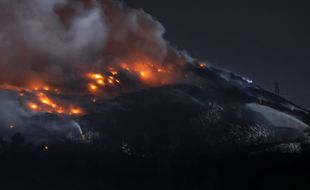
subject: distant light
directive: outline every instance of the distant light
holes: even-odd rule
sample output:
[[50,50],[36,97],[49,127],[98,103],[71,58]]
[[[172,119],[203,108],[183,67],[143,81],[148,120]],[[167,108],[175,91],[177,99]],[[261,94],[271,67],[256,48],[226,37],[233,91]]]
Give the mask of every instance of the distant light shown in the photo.
[[199,67],[202,69],[208,68],[207,67],[207,65],[203,63],[199,63]]
[[243,81],[244,79],[247,83],[251,84],[255,82],[254,81],[248,78],[243,78]]
[[100,79],[98,81],[97,79],[97,84],[102,85],[104,85],[104,80]]
[[45,86],[42,88],[46,91],[50,91],[50,87],[49,86]]
[[89,90],[92,92],[96,92],[98,90],[98,86],[97,86],[93,84],[89,84]]
[[44,147],[44,150],[48,150],[49,148],[46,144]]
[[79,108],[71,108],[70,113],[76,115],[83,113],[81,112],[83,111]]
[[39,108],[37,104],[33,103],[29,103],[29,108],[31,108],[33,110],[38,110],[38,108]]
[[251,84],[253,83],[253,80],[249,79],[246,80],[246,81]]

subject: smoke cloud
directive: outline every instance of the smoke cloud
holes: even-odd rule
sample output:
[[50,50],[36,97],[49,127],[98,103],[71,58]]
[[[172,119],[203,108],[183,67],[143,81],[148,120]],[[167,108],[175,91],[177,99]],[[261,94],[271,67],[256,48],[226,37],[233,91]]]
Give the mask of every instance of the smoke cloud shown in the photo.
[[24,85],[23,83],[35,81],[41,81],[58,84],[67,81],[74,80],[82,68],[103,67],[117,63],[123,60],[134,60],[141,57],[151,59],[157,64],[166,64],[167,60],[175,59],[179,57],[178,52],[168,45],[170,44],[163,37],[165,30],[161,23],[142,10],[137,10],[129,8],[120,2],[107,0],[28,0],[24,1],[20,0],[13,1],[9,0],[4,0],[0,2],[0,23],[2,27],[0,29],[0,69],[4,74],[0,76],[0,82],[5,83],[9,81],[19,85]]
[[[97,69],[102,69],[112,66],[116,66],[125,61],[129,63],[139,60],[152,60],[152,64],[163,66],[169,64],[181,64],[188,56],[182,57],[180,53],[169,44],[163,37],[165,30],[161,23],[142,10],[131,9],[120,2],[111,0],[0,0],[0,68],[1,72],[0,79],[0,85],[18,86],[26,89],[34,84],[46,84],[64,89],[69,85],[76,85],[80,80],[80,76],[86,72]],[[54,118],[47,120],[48,116],[34,113],[25,108],[25,104],[16,92],[0,91],[0,129],[2,136],[10,137],[16,130],[34,138],[46,137],[49,133],[59,132],[63,134],[77,130],[70,119]],[[22,97],[28,101],[28,97]]]

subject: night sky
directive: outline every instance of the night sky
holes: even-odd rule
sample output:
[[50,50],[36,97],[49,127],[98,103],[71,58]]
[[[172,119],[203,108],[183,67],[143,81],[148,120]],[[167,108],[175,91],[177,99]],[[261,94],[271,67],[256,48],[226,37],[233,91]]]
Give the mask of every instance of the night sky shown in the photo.
[[178,48],[188,50],[192,55],[219,67],[226,69],[251,78],[257,83],[268,90],[273,91],[275,82],[279,82],[282,96],[290,100],[303,107],[310,109],[310,89],[309,87],[310,77],[309,73],[310,69],[310,25],[310,1],[289,1],[285,0],[279,1],[244,1],[198,0],[193,1],[163,0],[157,0],[153,1],[145,0],[123,0],[127,4],[135,8],[142,8],[155,17],[164,25],[167,31],[165,38]]

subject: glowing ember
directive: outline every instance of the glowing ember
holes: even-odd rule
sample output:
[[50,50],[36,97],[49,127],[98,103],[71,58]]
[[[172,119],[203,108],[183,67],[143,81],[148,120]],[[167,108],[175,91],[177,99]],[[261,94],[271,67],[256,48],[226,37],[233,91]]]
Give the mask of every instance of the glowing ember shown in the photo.
[[104,78],[104,76],[100,74],[96,73],[90,73],[89,72],[88,77],[95,80],[102,79]]
[[37,111],[39,108],[37,104],[30,102],[28,104],[28,108],[34,111]]
[[28,108],[33,111],[38,112],[43,112],[59,114],[68,115],[79,115],[83,114],[83,110],[82,109],[78,107],[65,104],[66,105],[61,105],[51,98],[46,95],[45,93],[41,92],[36,94],[36,98],[35,102],[29,102],[28,104]]
[[140,72],[141,77],[146,77],[146,73],[142,71],[143,72]]
[[54,100],[52,100],[43,93],[40,93],[36,96],[38,96],[38,100],[43,104],[47,104],[45,105],[52,107],[52,108],[56,108],[59,106],[54,102],[52,101]]
[[92,92],[97,92],[98,90],[98,86],[95,85],[90,83],[88,86],[89,91]]
[[104,83],[105,85],[104,80],[100,79],[98,81],[97,79],[97,84],[100,85],[104,85]]
[[199,66],[199,68],[203,69],[207,68],[206,64],[202,63],[200,63]]
[[123,69],[131,73],[136,75],[143,82],[150,85],[156,85],[163,84],[169,79],[172,72],[172,68],[161,66],[158,64],[154,64],[150,61],[134,61],[136,62],[128,63],[123,63],[119,66]]
[[43,88],[45,91],[49,91],[50,89],[50,87],[48,86],[44,86]]
[[89,79],[90,83],[88,83],[88,91],[91,93],[96,93],[99,91],[99,87],[115,86],[121,83],[116,77],[117,77],[118,73],[117,71],[111,69],[109,75],[106,75],[98,73],[88,73],[85,75],[88,81]]
[[111,71],[111,74],[114,76],[118,75],[118,72],[116,71]]
[[[54,94],[60,94],[61,92],[59,89],[46,85],[41,86],[37,85],[33,85],[33,87],[27,88],[18,87],[11,85],[0,85],[0,88],[3,89],[9,90],[16,91],[18,92],[20,97],[23,98],[27,98],[31,97],[31,101],[27,101],[26,105],[27,106],[25,107],[34,112],[43,112],[59,114],[64,115],[80,115],[85,114],[83,110],[77,106],[69,104],[65,102],[61,101],[63,103],[61,103],[50,97],[45,93]],[[97,87],[95,87],[96,91]]]
[[[148,59],[143,58],[140,60],[132,61],[134,60],[123,61],[111,67],[107,68],[107,70],[103,70],[92,72],[86,72],[83,77],[84,83],[80,83],[85,85],[88,93],[97,96],[92,98],[89,100],[93,103],[97,102],[97,97],[105,94],[105,91],[118,86],[122,84],[120,73],[124,73],[128,72],[130,73],[143,83],[150,86],[163,85],[168,83],[173,80],[174,80],[175,72],[171,66],[163,66]],[[59,94],[64,94],[64,91],[47,84],[42,81],[35,81],[23,87],[6,84],[0,85],[0,89],[12,90],[17,92],[22,100],[26,99],[26,108],[34,112],[43,112],[62,115],[80,115],[84,114],[84,110],[76,105],[72,105],[66,101],[62,100]],[[199,67],[205,67],[205,64],[200,64]]]
[[71,108],[70,110],[70,114],[73,115],[78,115],[82,113],[82,110],[79,108]]
[[[164,84],[172,78],[171,74],[173,70],[172,68],[167,66],[165,67],[158,64],[153,63],[149,60],[145,60],[145,61],[123,62],[116,67],[110,67],[107,72],[101,72],[88,73],[85,75],[87,80],[89,81],[88,86],[88,91],[91,93],[95,93],[99,92],[100,88],[98,87],[109,87],[117,86],[122,83],[119,79],[119,71],[124,70],[136,76],[141,82],[152,86]],[[107,73],[109,74],[102,74]]]

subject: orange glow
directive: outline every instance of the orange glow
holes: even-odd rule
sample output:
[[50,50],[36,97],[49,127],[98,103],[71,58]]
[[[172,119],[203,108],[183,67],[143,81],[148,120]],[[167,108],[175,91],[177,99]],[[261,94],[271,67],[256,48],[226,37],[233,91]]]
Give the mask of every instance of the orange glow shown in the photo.
[[82,113],[82,110],[79,108],[71,108],[70,111],[70,115],[78,115]]
[[37,104],[30,102],[29,104],[28,102],[28,106],[31,110],[35,111],[39,109],[37,108],[39,108]]
[[36,94],[36,102],[29,102],[28,104],[28,108],[33,111],[36,112],[43,112],[59,114],[64,115],[79,115],[83,114],[83,110],[82,109],[78,107],[65,104],[66,105],[61,105],[59,104],[54,100],[46,95],[45,93],[41,92]]
[[91,83],[87,85],[89,86],[88,87],[89,91],[93,93],[98,91],[98,86],[95,85]]
[[128,71],[132,71],[131,70],[128,64],[124,63],[122,65],[121,63],[121,68]]
[[50,87],[48,86],[44,86],[43,88],[45,91],[49,91],[50,89]]
[[152,61],[147,60],[145,61],[137,61],[129,63],[124,63],[120,64],[120,67],[125,70],[131,73],[136,75],[138,77],[145,83],[151,85],[157,85],[165,83],[166,79],[168,79],[169,78],[171,73],[172,73],[172,69],[168,67],[160,66],[162,65],[152,63]]
[[[131,88],[124,88],[120,85],[124,82],[121,80],[126,80],[126,76],[133,77],[145,86],[152,86],[163,85],[172,82],[176,77],[176,72],[172,66],[161,65],[161,63],[144,56],[140,56],[133,57],[127,60],[119,60],[120,62],[115,63],[113,67],[98,67],[101,69],[95,68],[90,69],[94,71],[86,70],[81,79],[76,79],[81,82],[86,92],[92,95],[92,97],[88,100],[96,104],[98,96],[113,95],[118,92],[110,89],[120,87],[120,92]],[[66,95],[67,90],[70,93],[79,93],[84,94],[85,92],[77,92],[76,89],[82,89],[75,85],[70,85],[62,89],[57,82],[56,88],[54,85],[47,83],[40,79],[35,80],[37,81],[29,81],[23,86],[7,84],[0,84],[0,89],[16,91],[19,95],[22,102],[26,102],[25,107],[34,112],[43,112],[62,115],[81,115],[85,113],[83,109],[75,105],[71,105],[67,100],[62,100],[63,96],[57,96],[60,95]],[[200,67],[206,67],[203,63],[197,66]],[[71,87],[73,87],[71,92]],[[130,73],[130,75],[126,74]]]
[[146,76],[145,72],[141,71],[143,72],[140,72],[141,77],[146,77]]
[[43,93],[40,93],[36,96],[38,96],[38,100],[43,104],[47,105],[53,108],[57,108],[59,106],[48,97],[47,96],[47,95]]
[[59,89],[46,85],[41,86],[37,85],[32,85],[32,87],[27,88],[23,87],[19,87],[5,84],[6,85],[0,85],[0,88],[9,90],[16,91],[18,92],[20,97],[23,97],[32,98],[31,101],[27,101],[25,105],[28,109],[34,112],[43,112],[59,114],[64,115],[80,115],[84,114],[84,111],[80,108],[76,106],[68,104],[69,103],[60,103],[57,101],[48,96],[47,93],[52,94],[60,94],[61,92]]
[[111,73],[114,77],[115,76],[119,73],[116,71],[111,71]]
[[121,83],[117,78],[118,72],[111,68],[110,69],[110,75],[106,75],[98,73],[88,73],[85,75],[87,79],[88,79],[90,83],[88,83],[88,91],[91,93],[99,93],[99,87],[115,86]]
[[98,73],[90,73],[86,75],[88,76],[88,77],[95,80],[99,79],[103,79],[104,77],[104,76]]
[[97,79],[97,84],[102,85],[104,85],[104,83],[105,85],[104,80],[100,79],[98,81]]
[[202,63],[200,63],[199,66],[201,69],[205,69],[207,67],[206,64]]
[[31,85],[31,87],[26,90],[31,92],[34,91],[42,91],[51,92],[60,93],[59,89],[53,88],[51,86],[45,85]]

